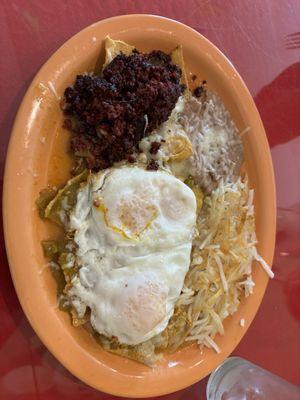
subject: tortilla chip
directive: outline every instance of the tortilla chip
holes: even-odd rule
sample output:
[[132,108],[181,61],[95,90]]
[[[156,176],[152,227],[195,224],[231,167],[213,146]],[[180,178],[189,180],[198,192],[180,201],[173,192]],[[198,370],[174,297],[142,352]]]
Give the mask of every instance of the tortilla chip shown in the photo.
[[105,61],[103,67],[103,68],[111,62],[115,57],[121,53],[125,54],[126,55],[130,55],[133,51],[136,48],[122,41],[118,40],[111,39],[108,35],[105,40]]
[[[120,40],[115,40],[107,36],[105,40],[105,61],[103,67],[104,69],[118,54],[122,53],[126,55],[131,55],[135,47],[130,45],[127,43]],[[189,88],[188,81],[186,73],[185,68],[182,45],[178,45],[171,53],[170,55],[173,63],[181,69],[182,73],[181,79],[181,83],[185,85],[186,89],[184,95],[187,101],[190,95],[189,92]]]
[[182,71],[181,82],[183,84],[187,87],[186,88],[184,95],[185,99],[188,100],[190,96],[189,90],[189,86],[186,72],[185,68],[185,64],[184,62],[182,45],[178,45],[171,53],[170,55],[173,63],[178,66],[181,70]]
[[86,180],[88,176],[88,172],[86,169],[84,172],[69,180],[65,186],[60,190],[58,192],[54,199],[50,201],[45,210],[45,217],[55,222],[60,225],[64,226],[66,222],[67,218],[67,214],[68,210],[72,208],[76,204],[77,194],[80,184]]

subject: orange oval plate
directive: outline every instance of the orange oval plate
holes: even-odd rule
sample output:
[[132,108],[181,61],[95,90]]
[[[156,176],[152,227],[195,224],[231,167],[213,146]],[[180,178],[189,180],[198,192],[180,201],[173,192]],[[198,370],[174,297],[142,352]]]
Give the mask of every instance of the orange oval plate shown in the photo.
[[[42,253],[40,241],[58,234],[57,229],[50,223],[41,221],[36,210],[35,201],[40,190],[48,184],[61,185],[67,180],[71,162],[67,154],[69,134],[61,128],[63,117],[59,107],[59,98],[63,93],[65,87],[73,82],[77,73],[93,70],[99,61],[99,55],[103,49],[103,40],[108,33],[112,38],[124,40],[143,51],[159,49],[169,52],[178,44],[182,43],[187,71],[207,80],[209,86],[221,96],[241,132],[249,126],[249,130],[243,137],[247,170],[251,184],[255,189],[255,203],[259,252],[271,266],[273,256],[275,233],[275,195],[273,171],[269,148],[263,126],[252,98],[238,73],[222,53],[206,39],[194,30],[182,24],[162,17],[146,15],[129,15],[104,20],[88,27],[70,39],[45,63],[32,82],[22,102],[13,127],[6,165],[4,189],[4,218],[5,238],[10,267],[15,287],[23,309],[33,328],[47,347],[66,368],[79,378],[94,388],[120,396],[143,397],[163,395],[183,388],[205,377],[234,350],[257,312],[267,285],[268,277],[259,265],[253,264],[253,275],[255,283],[254,294],[242,302],[237,313],[225,321],[225,335],[216,337],[216,341],[221,349],[221,355],[207,348],[202,352],[194,345],[167,356],[158,366],[152,369],[135,362],[104,352],[84,328],[74,328],[67,314],[58,310],[56,295],[56,285]],[[245,328],[240,327],[239,322],[242,317],[246,322]]]

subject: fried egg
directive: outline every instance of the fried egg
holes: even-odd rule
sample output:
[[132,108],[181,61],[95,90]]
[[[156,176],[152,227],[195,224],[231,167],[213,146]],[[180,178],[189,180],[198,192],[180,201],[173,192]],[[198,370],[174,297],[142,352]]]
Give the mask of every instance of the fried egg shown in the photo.
[[80,267],[78,275],[73,279],[69,295],[79,315],[83,315],[87,306],[91,311],[91,324],[96,331],[108,337],[116,337],[120,343],[135,345],[143,342],[162,332],[166,327],[174,311],[174,305],[180,294],[186,273],[189,267],[192,239],[196,217],[196,200],[193,191],[181,181],[165,171],[147,171],[138,167],[123,167],[110,169],[91,176],[87,184],[79,190],[76,205],[70,215],[70,229],[74,231],[74,240],[77,246],[77,262]]

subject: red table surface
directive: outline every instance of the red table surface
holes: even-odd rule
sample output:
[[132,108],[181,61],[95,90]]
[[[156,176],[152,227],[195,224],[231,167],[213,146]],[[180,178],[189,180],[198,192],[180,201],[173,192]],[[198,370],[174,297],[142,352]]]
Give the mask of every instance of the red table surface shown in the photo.
[[[212,41],[232,62],[241,74],[255,100],[265,126],[272,153],[276,178],[278,207],[277,224],[277,240],[274,263],[275,278],[269,284],[261,306],[253,323],[234,353],[261,366],[300,386],[300,56],[300,0],[294,0],[235,0],[145,1],[98,0],[77,1],[1,0],[0,5],[0,124],[1,128],[0,147],[1,177],[3,173],[6,153],[13,120],[24,93],[39,68],[62,43],[87,25],[111,16],[134,13],[156,14],[176,19],[192,27]],[[0,302],[0,399],[7,400],[116,399],[115,397],[98,392],[82,383],[65,370],[47,350],[40,341],[28,323],[19,303],[10,277],[3,237],[1,231]],[[162,398],[164,399],[205,399],[206,379],[184,390]]]

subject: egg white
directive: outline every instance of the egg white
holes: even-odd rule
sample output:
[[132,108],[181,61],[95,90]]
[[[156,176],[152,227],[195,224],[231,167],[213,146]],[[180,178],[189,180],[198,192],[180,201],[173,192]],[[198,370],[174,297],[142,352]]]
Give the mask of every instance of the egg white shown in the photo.
[[77,245],[77,261],[81,267],[78,275],[73,281],[69,294],[78,312],[82,314],[87,306],[91,309],[91,323],[96,331],[109,337],[116,336],[121,343],[133,345],[146,341],[164,330],[174,311],[174,305],[181,291],[186,273],[189,267],[192,238],[196,217],[196,201],[193,191],[177,178],[163,171],[147,171],[138,167],[111,168],[93,176],[88,184],[79,190],[76,205],[70,216],[70,229],[75,230],[74,239]]

